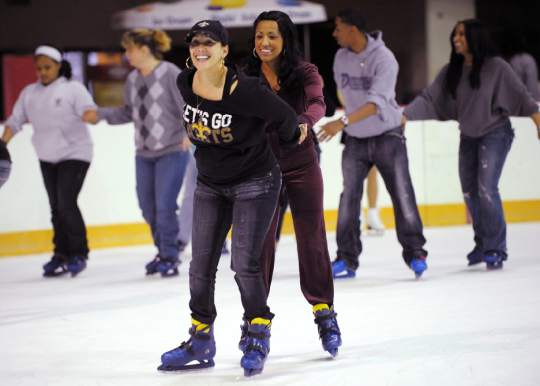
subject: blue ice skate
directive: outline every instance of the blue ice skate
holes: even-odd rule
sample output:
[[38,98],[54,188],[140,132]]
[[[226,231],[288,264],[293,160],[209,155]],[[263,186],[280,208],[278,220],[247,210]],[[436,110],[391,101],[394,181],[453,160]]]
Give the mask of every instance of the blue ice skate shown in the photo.
[[179,371],[206,368],[215,366],[214,358],[216,351],[216,347],[213,332],[213,326],[201,323],[193,319],[192,325],[189,331],[190,338],[187,342],[183,342],[180,346],[170,351],[164,353],[161,357],[161,364],[157,369],[163,371]]
[[154,259],[149,262],[145,265],[146,275],[152,275],[158,272],[158,266],[161,258],[158,253],[158,255],[156,255]]
[[471,266],[484,262],[484,256],[482,250],[477,246],[475,246],[473,250],[467,254],[468,266]]
[[428,268],[426,261],[426,257],[424,256],[420,256],[422,257],[417,257],[412,259],[410,263],[410,268],[414,271],[415,275],[415,276],[418,280],[422,275],[424,271]]
[[354,278],[356,275],[355,271],[349,268],[344,260],[338,258],[332,262],[332,270],[333,278],[338,279]]
[[318,332],[322,343],[323,349],[328,352],[334,357],[338,354],[338,349],[342,344],[341,335],[339,327],[336,319],[337,315],[332,308],[331,308],[326,304],[318,304],[313,307],[313,312],[315,317],[314,321],[318,328]]
[[502,269],[504,260],[506,260],[506,256],[504,254],[497,252],[490,252],[483,256],[484,263],[485,261],[486,263],[486,268],[489,270],[493,270]]
[[54,277],[62,275],[68,272],[66,264],[67,260],[63,255],[54,254],[49,262],[43,265],[43,271],[44,269],[43,276],[46,277]]
[[255,318],[248,324],[247,337],[247,343],[245,347],[244,354],[240,361],[241,366],[244,370],[244,375],[248,377],[259,374],[263,371],[264,365],[270,350],[270,331],[271,325],[270,320],[261,318]]
[[86,262],[86,258],[81,256],[71,256],[68,260],[67,266],[67,270],[70,272],[72,277],[74,277],[77,275],[86,268],[87,264]]
[[179,274],[178,267],[179,263],[180,265],[180,260],[177,258],[160,258],[159,263],[158,261],[157,269],[160,273],[162,277],[169,277],[176,276]]

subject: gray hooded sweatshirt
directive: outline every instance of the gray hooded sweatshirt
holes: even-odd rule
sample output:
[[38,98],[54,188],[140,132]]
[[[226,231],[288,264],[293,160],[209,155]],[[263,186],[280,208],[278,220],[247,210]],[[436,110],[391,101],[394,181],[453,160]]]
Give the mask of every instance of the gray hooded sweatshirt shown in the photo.
[[87,125],[82,120],[82,114],[89,109],[97,109],[88,90],[80,82],[68,80],[64,77],[60,77],[46,86],[38,82],[26,86],[19,96],[13,110],[12,114],[5,123],[16,133],[21,130],[24,123],[30,122],[34,129],[32,141],[39,160],[54,163],[66,160],[78,160],[90,162],[93,154],[93,146]]
[[399,126],[401,121],[401,114],[400,109],[395,99],[395,90],[399,68],[398,64],[393,54],[385,45],[382,39],[382,32],[377,31],[367,35],[367,47],[359,54],[345,48],[339,49],[335,56],[333,68],[334,76],[338,91],[342,94],[345,100],[345,110],[348,115],[367,103],[374,103],[377,108],[377,114],[355,123],[351,124],[345,128],[345,132],[352,137],[363,138],[376,136]]
[[444,86],[448,65],[443,68],[432,83],[405,108],[404,115],[410,120],[426,120],[430,119],[445,120],[458,120],[460,131],[466,136],[476,138],[481,137],[504,124],[510,116],[530,116],[539,110],[535,101],[507,62],[496,56],[485,61],[480,73],[480,87],[476,89],[471,88],[469,80],[470,66],[464,66],[462,75],[457,88],[455,100],[446,90]]

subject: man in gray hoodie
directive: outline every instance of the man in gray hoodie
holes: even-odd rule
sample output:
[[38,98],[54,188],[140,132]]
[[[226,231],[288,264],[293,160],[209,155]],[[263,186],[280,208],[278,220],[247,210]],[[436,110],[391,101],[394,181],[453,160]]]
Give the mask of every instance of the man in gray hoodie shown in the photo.
[[427,253],[423,248],[425,240],[408,167],[407,151],[399,107],[395,99],[395,89],[398,71],[398,64],[393,54],[384,44],[381,32],[367,33],[365,21],[357,9],[344,9],[337,14],[335,30],[333,34],[341,48],[336,52],[333,69],[338,91],[344,102],[345,114],[339,119],[325,124],[318,133],[319,140],[326,142],[342,130],[347,134],[342,158],[343,188],[339,205],[337,231],[337,257],[333,264],[334,278],[353,278],[359,264],[358,259],[362,251],[359,214],[363,188],[363,182],[372,166],[376,166],[381,174],[393,202],[397,234],[398,239],[403,248],[402,258],[418,277],[427,269],[426,259]]

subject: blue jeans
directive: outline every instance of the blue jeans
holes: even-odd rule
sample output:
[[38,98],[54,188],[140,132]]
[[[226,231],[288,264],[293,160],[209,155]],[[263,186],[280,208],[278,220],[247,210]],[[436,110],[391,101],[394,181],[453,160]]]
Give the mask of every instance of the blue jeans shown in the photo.
[[510,149],[514,136],[514,132],[509,121],[480,138],[472,138],[461,135],[459,151],[459,175],[464,199],[472,218],[475,244],[479,251],[485,252],[497,252],[506,257],[507,253],[506,238],[506,225],[498,184],[507,155]]
[[193,207],[194,193],[197,181],[197,174],[196,162],[192,154],[190,152],[188,162],[183,182],[183,188],[184,192],[178,216],[179,230],[178,237],[178,241],[185,245],[189,244],[191,239],[193,215]]
[[179,252],[177,243],[178,225],[176,213],[178,196],[189,157],[188,151],[179,151],[153,158],[136,156],[136,188],[139,204],[144,218],[151,228],[154,243],[157,247],[159,256],[171,259],[178,259]]
[[11,168],[11,164],[12,163],[7,160],[0,160],[0,188],[8,179],[10,174]]
[[192,260],[189,267],[191,300],[190,305],[193,318],[204,323],[213,323],[217,314],[214,302],[215,279],[223,243],[232,225],[232,243],[231,268],[235,273],[235,279],[240,291],[245,318],[250,320],[256,317],[273,318],[266,302],[267,294],[260,259],[264,241],[276,208],[281,184],[281,174],[277,164],[273,170],[266,174],[229,187],[210,186],[199,180],[195,192],[192,243]]
[[357,270],[359,263],[359,256],[362,251],[361,235],[359,214],[363,190],[363,183],[372,167],[376,166],[384,181],[393,204],[397,236],[403,249],[402,256],[408,266],[413,258],[427,256],[427,251],[422,248],[426,241],[423,235],[423,227],[418,210],[414,191],[409,173],[406,143],[402,128],[400,127],[375,137],[365,138],[346,137],[342,159],[343,191],[340,198],[337,229],[336,233],[338,250],[337,257],[344,260],[350,269]]

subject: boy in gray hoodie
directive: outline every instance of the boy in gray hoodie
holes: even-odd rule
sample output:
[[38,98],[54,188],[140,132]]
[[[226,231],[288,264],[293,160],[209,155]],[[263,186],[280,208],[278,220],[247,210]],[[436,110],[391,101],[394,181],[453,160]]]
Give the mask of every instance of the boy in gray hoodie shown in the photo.
[[419,276],[427,269],[426,260],[427,252],[423,247],[425,240],[408,167],[407,153],[400,111],[395,98],[395,88],[398,71],[398,64],[393,54],[384,44],[381,32],[367,33],[365,21],[358,10],[346,9],[339,12],[336,18],[336,25],[333,35],[341,47],[336,54],[333,69],[338,91],[344,99],[345,114],[339,119],[325,124],[318,133],[319,140],[327,141],[343,129],[347,134],[342,158],[343,188],[339,206],[336,236],[338,248],[337,257],[333,264],[333,274],[335,278],[354,278],[362,248],[360,237],[360,221],[358,216],[363,190],[363,182],[372,166],[376,166],[381,174],[393,202],[397,234],[398,239],[403,248],[402,256],[406,264]]

